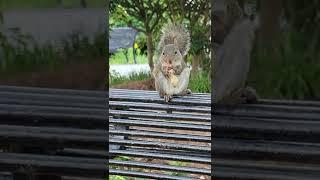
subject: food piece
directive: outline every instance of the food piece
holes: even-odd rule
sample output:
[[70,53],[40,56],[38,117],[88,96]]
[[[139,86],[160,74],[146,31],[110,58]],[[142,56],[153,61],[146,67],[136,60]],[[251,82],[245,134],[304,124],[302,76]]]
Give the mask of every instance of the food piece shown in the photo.
[[179,80],[176,75],[172,74],[171,73],[169,77],[170,79],[170,83],[175,87],[178,85],[179,81]]

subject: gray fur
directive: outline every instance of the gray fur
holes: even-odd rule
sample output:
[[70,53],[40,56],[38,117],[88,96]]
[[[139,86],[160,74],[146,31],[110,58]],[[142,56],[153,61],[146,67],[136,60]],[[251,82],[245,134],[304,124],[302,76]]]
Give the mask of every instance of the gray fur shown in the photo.
[[162,32],[158,48],[158,53],[161,53],[165,45],[171,44],[175,44],[178,48],[182,56],[185,56],[188,52],[190,48],[190,35],[188,31],[183,27],[183,25],[172,24],[168,24],[162,29],[161,33]]

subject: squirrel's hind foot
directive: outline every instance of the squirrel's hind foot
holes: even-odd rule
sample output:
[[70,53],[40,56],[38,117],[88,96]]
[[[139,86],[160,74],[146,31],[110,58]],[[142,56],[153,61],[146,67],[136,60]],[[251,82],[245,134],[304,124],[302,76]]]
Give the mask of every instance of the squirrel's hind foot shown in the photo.
[[237,90],[230,95],[223,98],[221,102],[218,103],[228,105],[233,105],[249,103],[256,103],[258,100],[258,96],[256,92],[253,88],[249,87],[245,87]]
[[192,91],[189,89],[187,89],[183,91],[182,92],[175,95],[176,96],[187,96],[192,94]]
[[193,92],[189,89],[186,89],[186,91],[187,95],[191,95],[192,93]]

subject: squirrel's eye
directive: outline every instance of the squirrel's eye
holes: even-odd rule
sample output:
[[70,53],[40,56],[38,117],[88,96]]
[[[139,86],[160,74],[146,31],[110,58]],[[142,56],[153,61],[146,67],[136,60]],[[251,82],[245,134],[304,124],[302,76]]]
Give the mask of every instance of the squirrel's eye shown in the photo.
[[177,51],[175,51],[175,54],[177,54]]
[[162,55],[165,55],[163,51]]

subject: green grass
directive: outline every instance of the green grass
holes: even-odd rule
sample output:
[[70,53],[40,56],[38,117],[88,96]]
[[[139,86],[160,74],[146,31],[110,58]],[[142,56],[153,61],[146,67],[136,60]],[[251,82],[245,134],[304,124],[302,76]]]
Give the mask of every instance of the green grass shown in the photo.
[[109,175],[109,180],[129,180],[129,178],[123,176],[115,175]]
[[288,99],[320,99],[320,75],[320,54],[312,57],[308,54],[308,48],[303,44],[308,44],[308,42],[304,42],[303,38],[304,36],[298,33],[287,32],[284,36],[279,51],[272,58],[270,54],[264,55],[258,54],[257,51],[253,51],[248,84],[256,89],[260,97],[265,98]]
[[[188,163],[179,161],[169,161],[168,164],[172,166],[183,167],[189,166],[188,165]],[[166,172],[167,174],[175,176],[186,176],[187,173],[175,172]]]
[[[206,71],[199,71],[196,75],[190,78],[189,87],[193,93],[210,93],[211,91],[211,79],[209,75]],[[109,84],[110,86],[120,84],[126,83],[134,81],[138,81],[147,79],[151,78],[151,77],[150,73],[142,72],[136,72],[132,73],[128,76],[122,76],[118,74],[115,72],[111,72],[109,75]]]
[[[109,175],[109,179],[112,180],[128,180],[132,179],[137,180],[144,180],[144,178],[131,178],[123,176],[115,175]],[[188,165],[188,163],[179,161],[169,161],[168,164],[172,166],[183,167],[189,166]],[[186,176],[187,173],[174,172],[166,171],[162,171],[166,174],[174,176]],[[125,161],[132,160],[132,158],[124,156],[120,156],[115,159]],[[118,167],[111,167],[115,169],[120,168]]]
[[[109,59],[109,64],[134,64],[133,52],[133,48],[129,48],[127,49],[128,57],[129,62],[127,63],[126,57],[125,54],[125,50],[123,49],[121,49],[112,55],[111,56]],[[138,48],[136,59],[137,60],[137,64],[147,64],[147,56],[145,55],[140,55],[139,49]]]
[[146,79],[151,78],[151,77],[150,73],[148,73],[141,71],[143,72],[134,72],[130,74],[128,75],[130,76],[123,76],[118,74],[114,72],[110,72],[109,77],[109,84],[110,86],[125,83],[135,81],[145,80]]
[[105,46],[103,41],[101,42],[102,37],[97,36],[93,44],[89,43],[87,38],[81,39],[80,40],[79,35],[75,34],[69,37],[71,41],[65,43],[62,49],[58,49],[50,46],[46,46],[30,48],[26,48],[26,43],[29,39],[24,37],[24,35],[17,32],[16,36],[18,40],[18,46],[13,46],[4,38],[0,40],[0,47],[4,50],[1,58],[0,65],[0,73],[2,78],[13,75],[16,73],[25,72],[35,71],[43,69],[48,69],[53,70],[59,67],[64,64],[76,61],[86,61],[96,59],[101,57],[104,53]]
[[199,93],[210,93],[211,91],[211,78],[207,71],[200,71],[199,72],[190,78],[189,87],[192,92]]

